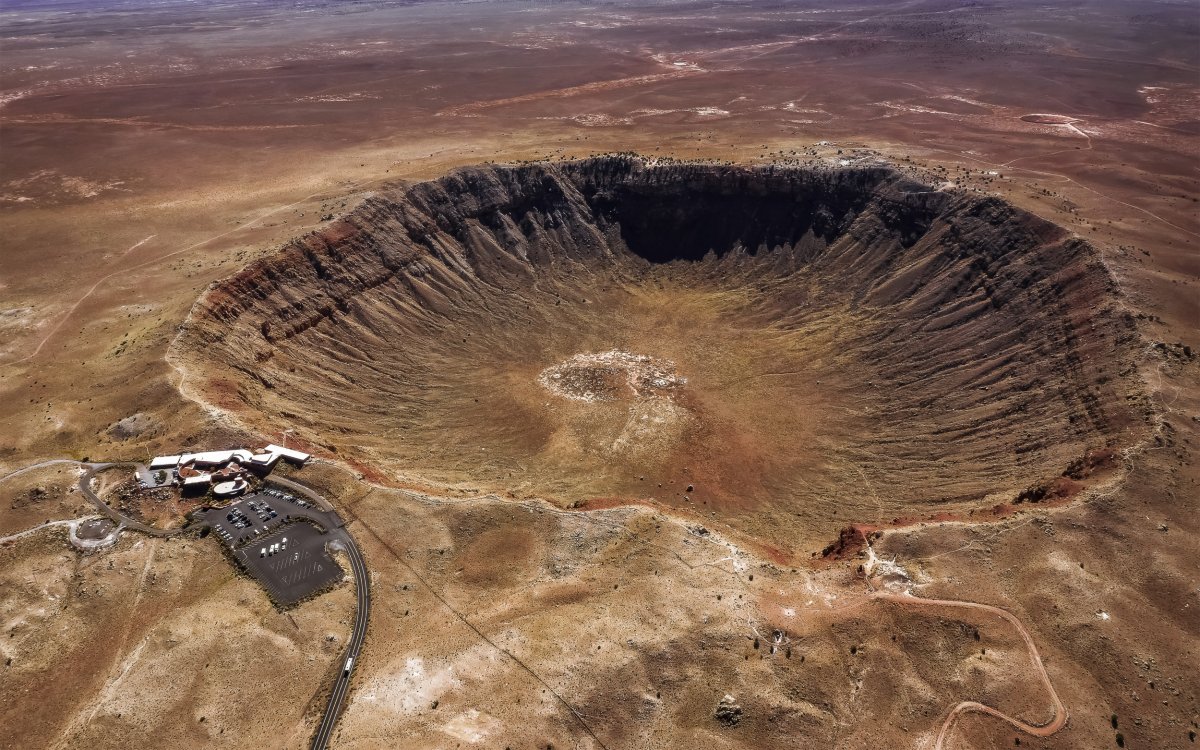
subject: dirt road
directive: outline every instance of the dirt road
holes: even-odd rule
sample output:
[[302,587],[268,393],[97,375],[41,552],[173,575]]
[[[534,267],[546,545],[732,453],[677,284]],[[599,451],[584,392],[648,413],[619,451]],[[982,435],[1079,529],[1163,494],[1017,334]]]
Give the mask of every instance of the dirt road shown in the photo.
[[1043,664],[1033,639],[1025,627],[1014,615],[998,607],[967,601],[919,598],[908,594],[897,594],[882,592],[873,592],[872,598],[907,606],[943,607],[980,610],[1000,617],[1014,627],[1025,643],[1033,665],[1051,698],[1054,708],[1054,718],[1044,725],[1029,724],[989,706],[973,701],[964,701],[955,705],[944,722],[935,743],[935,750],[942,750],[953,725],[960,714],[973,712],[986,714],[1002,720],[1019,730],[1034,736],[1043,737],[1053,735],[1066,724],[1068,717],[1067,709],[1056,692]]

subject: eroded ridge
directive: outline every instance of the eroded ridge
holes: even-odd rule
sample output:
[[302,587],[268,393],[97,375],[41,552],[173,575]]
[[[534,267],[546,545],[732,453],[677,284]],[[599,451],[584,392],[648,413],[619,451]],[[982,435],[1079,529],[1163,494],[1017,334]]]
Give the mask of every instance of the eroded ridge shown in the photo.
[[[649,501],[726,520],[773,543],[816,550],[849,520],[887,523],[907,518],[989,511],[1057,478],[1082,457],[1130,445],[1145,429],[1133,359],[1137,333],[1096,250],[1067,231],[991,197],[934,189],[883,165],[815,168],[654,165],[635,158],[603,158],[576,162],[460,169],[438,180],[384,191],[350,214],[217,285],[200,300],[172,353],[196,397],[253,425],[285,423],[310,443],[388,481],[458,484],[569,503]],[[1068,497],[1074,485],[1060,481],[1052,492],[1025,494],[1025,500]]]

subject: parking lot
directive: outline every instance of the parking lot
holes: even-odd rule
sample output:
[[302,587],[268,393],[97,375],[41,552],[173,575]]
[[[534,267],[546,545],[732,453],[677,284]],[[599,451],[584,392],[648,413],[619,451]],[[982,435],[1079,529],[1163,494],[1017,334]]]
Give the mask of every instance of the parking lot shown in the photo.
[[212,527],[214,533],[232,550],[243,544],[251,543],[281,526],[299,518],[309,518],[322,523],[324,514],[304,499],[281,491],[267,488],[245,496],[223,508],[212,508],[199,512],[195,515]]
[[252,543],[235,550],[234,554],[241,563],[264,587],[277,604],[286,605],[296,602],[342,579],[343,571],[326,551],[325,544],[332,537],[322,533],[310,523],[304,521],[289,524],[257,539]]
[[289,605],[342,579],[343,571],[326,551],[325,544],[342,534],[342,520],[334,511],[323,511],[308,500],[272,486],[265,486],[223,507],[211,508],[196,512],[194,519],[210,527],[212,531],[228,548],[241,565],[262,585],[278,605]]

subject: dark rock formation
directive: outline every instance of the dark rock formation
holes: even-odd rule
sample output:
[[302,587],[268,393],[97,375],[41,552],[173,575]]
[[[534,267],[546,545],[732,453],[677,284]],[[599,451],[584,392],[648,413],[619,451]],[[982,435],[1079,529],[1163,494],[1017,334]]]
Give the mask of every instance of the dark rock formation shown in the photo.
[[714,717],[722,724],[728,727],[732,727],[737,725],[741,722],[743,714],[743,710],[741,706],[737,704],[734,698],[730,695],[726,695],[721,698],[714,712]]

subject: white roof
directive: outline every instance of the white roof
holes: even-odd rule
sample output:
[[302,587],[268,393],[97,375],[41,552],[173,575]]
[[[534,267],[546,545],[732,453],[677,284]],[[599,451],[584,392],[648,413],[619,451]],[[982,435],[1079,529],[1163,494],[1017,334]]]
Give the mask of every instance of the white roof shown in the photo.
[[302,452],[284,448],[273,444],[266,445],[265,451],[277,454],[294,462],[303,463],[310,459],[312,455]]
[[149,464],[150,469],[172,468],[179,464],[181,456],[179,455],[175,455],[171,456],[161,456],[153,458]]
[[272,465],[280,458],[280,454],[271,452],[253,455],[251,460],[253,463],[264,464],[268,466]]
[[214,486],[213,490],[215,495],[222,496],[235,494],[246,488],[247,484],[244,480],[238,479],[237,480],[219,483]]
[[195,476],[184,478],[182,484],[188,486],[203,484],[207,484],[211,482],[211,474],[203,473]]
[[204,465],[215,465],[227,463],[232,459],[236,458],[243,462],[251,461],[252,455],[250,451],[243,449],[235,449],[237,450],[212,451],[189,454],[183,454],[180,458],[180,463],[186,463],[190,461]]

